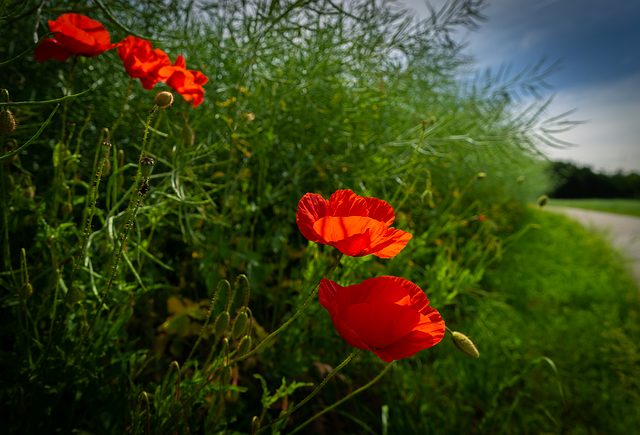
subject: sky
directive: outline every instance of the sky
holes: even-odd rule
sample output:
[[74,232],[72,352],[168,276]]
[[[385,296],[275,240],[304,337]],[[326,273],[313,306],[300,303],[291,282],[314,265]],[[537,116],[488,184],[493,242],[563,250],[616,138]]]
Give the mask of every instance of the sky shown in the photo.
[[[594,170],[612,172],[619,170],[640,173],[640,0],[492,0],[483,13],[489,19],[482,23],[480,29],[471,33],[461,28],[455,38],[469,43],[464,53],[474,56],[480,69],[489,67],[495,71],[503,64],[513,62],[513,71],[518,71],[546,56],[549,64],[562,57],[563,69],[546,80],[555,88],[548,94],[557,93],[547,112],[549,117],[574,109],[579,109],[568,119],[589,121],[568,132],[556,135],[561,140],[573,143],[578,146],[561,150],[547,147],[545,151],[550,158],[591,166]],[[414,9],[420,17],[427,17],[429,13],[424,0],[399,0],[407,6]],[[432,0],[431,4],[437,8],[444,4],[445,0]]]

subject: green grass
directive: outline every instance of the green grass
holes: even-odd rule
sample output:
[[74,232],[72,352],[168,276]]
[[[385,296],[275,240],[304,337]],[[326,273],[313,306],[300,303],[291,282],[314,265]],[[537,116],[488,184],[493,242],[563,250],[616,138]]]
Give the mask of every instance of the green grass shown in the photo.
[[552,214],[538,214],[537,219],[543,229],[529,232],[512,250],[508,251],[498,268],[487,272],[482,287],[490,292],[475,303],[462,300],[456,309],[467,304],[460,313],[461,321],[455,323],[450,312],[442,310],[449,327],[469,335],[479,348],[480,358],[476,360],[458,353],[449,339],[417,358],[403,360],[392,376],[385,380],[386,398],[390,408],[390,433],[513,433],[622,434],[640,426],[640,352],[639,293],[620,255],[599,236],[591,234],[565,217]]
[[608,212],[627,215],[640,216],[640,200],[626,199],[550,199],[549,205],[571,207]]

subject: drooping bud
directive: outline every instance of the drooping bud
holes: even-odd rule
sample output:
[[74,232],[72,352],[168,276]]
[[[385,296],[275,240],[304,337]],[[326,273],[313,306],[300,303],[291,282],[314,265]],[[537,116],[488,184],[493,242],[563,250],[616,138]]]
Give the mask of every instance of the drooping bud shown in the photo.
[[149,157],[144,157],[140,160],[141,166],[141,174],[144,179],[149,178],[152,172],[155,162],[153,158]]
[[518,184],[522,184],[525,178],[525,177],[526,176],[522,175],[518,177],[517,182]]
[[156,95],[155,100],[155,104],[160,108],[165,108],[169,107],[172,103],[174,98],[172,93],[168,91],[161,91]]
[[218,315],[214,324],[214,332],[216,336],[220,336],[224,334],[228,327],[230,319],[230,315],[226,310]]
[[477,180],[484,180],[482,179],[486,178],[487,174],[483,172],[481,172],[476,175]]
[[17,127],[17,122],[12,112],[9,109],[5,108],[0,111],[0,135],[8,134],[13,132]]
[[542,195],[538,200],[538,207],[539,209],[546,205],[548,201],[549,197],[546,195]]
[[251,336],[247,335],[243,337],[243,338],[240,342],[239,346],[238,347],[238,356],[240,357],[245,355],[249,351],[251,347],[252,341]]
[[247,330],[248,316],[245,311],[241,311],[237,316],[234,323],[232,333],[232,338],[238,339],[245,334],[246,328]]
[[71,203],[70,202],[66,202],[61,206],[61,210],[63,214],[69,214],[73,211],[73,207]]
[[465,335],[456,331],[452,333],[452,339],[456,347],[462,352],[474,358],[479,358],[479,353],[476,347],[472,341]]
[[28,283],[23,284],[18,293],[18,299],[21,300],[25,300],[31,297],[33,293],[33,287],[30,283],[26,282]]

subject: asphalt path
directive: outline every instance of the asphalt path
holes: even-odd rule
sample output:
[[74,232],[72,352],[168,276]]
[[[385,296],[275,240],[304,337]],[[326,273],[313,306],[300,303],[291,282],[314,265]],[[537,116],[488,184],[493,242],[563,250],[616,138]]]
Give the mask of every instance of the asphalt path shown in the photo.
[[543,210],[564,214],[582,224],[587,228],[598,228],[607,231],[611,238],[613,245],[624,250],[628,257],[634,261],[633,270],[636,280],[640,285],[640,217],[567,207],[551,206],[545,206]]

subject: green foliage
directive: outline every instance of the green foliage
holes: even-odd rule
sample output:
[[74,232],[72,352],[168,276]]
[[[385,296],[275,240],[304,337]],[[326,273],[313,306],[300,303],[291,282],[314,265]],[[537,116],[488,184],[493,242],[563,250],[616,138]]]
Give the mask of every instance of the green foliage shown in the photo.
[[[384,199],[396,209],[396,226],[415,235],[406,249],[394,259],[345,258],[332,277],[344,284],[383,274],[406,277],[422,287],[447,320],[488,322],[490,310],[506,306],[502,293],[483,290],[484,271],[528,231],[519,202],[537,198],[545,184],[535,152],[554,120],[540,121],[541,103],[517,113],[516,89],[536,90],[550,71],[540,66],[511,78],[504,71],[470,80],[460,79],[468,64],[448,35],[457,25],[476,26],[484,3],[456,1],[423,23],[413,23],[406,14],[374,1],[352,2],[342,9],[331,2],[257,2],[245,7],[235,1],[188,3],[176,0],[163,3],[117,0],[107,4],[58,1],[5,19],[1,35],[10,43],[1,45],[3,86],[18,103],[9,105],[20,123],[16,131],[2,138],[2,269],[0,276],[1,403],[12,413],[3,425],[8,431],[82,433],[247,433],[256,414],[264,426],[278,418],[276,401],[301,403],[303,385],[320,382],[350,351],[310,293],[336,262],[332,248],[307,242],[295,227],[296,204],[307,191],[327,196],[341,187]],[[32,45],[33,25],[75,10],[103,22],[117,43],[129,31],[148,36],[174,59],[183,53],[190,67],[209,75],[204,104],[192,109],[178,94],[172,107],[154,109],[154,94],[127,76],[115,49],[93,58],[38,63],[22,53]],[[334,393],[367,383],[382,368],[375,356],[362,352],[326,386]],[[416,390],[395,366],[393,378],[403,389],[378,393],[371,406],[345,418],[344,431],[376,425],[371,417],[383,396]],[[447,367],[445,344],[403,363],[403,373],[414,373],[424,360]],[[230,320],[249,305],[248,340],[228,333]],[[155,160],[147,194],[140,189],[140,156]],[[291,416],[293,423],[309,418],[316,407],[336,401],[325,395]],[[487,382],[499,379],[507,390],[520,379],[506,382],[499,371],[486,369]],[[294,316],[300,305],[307,310],[274,338],[268,335]],[[427,405],[448,413],[443,393]],[[393,421],[400,399],[390,405],[389,433],[396,431]],[[236,353],[243,340],[256,345],[242,358]],[[626,359],[615,361],[616,371],[627,373]],[[455,389],[451,382],[468,382],[452,376],[441,388]],[[405,423],[431,428],[421,417]],[[28,299],[21,290],[28,281],[34,291]],[[273,396],[267,392],[283,379],[283,385]],[[511,363],[542,361],[529,356]],[[224,326],[214,320],[226,311]],[[51,102],[63,105],[52,115]],[[477,400],[493,403],[487,393]],[[626,343],[619,333],[618,348]]]

